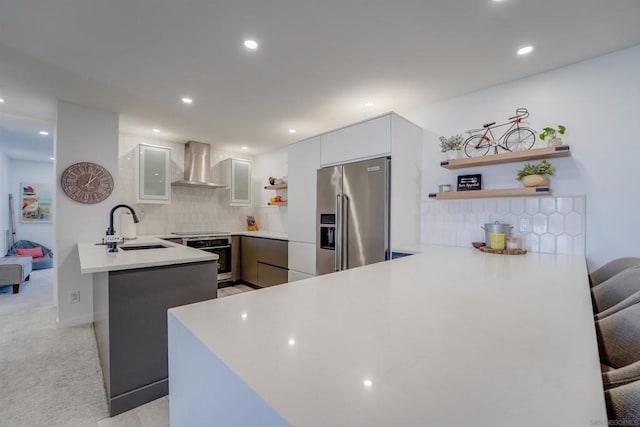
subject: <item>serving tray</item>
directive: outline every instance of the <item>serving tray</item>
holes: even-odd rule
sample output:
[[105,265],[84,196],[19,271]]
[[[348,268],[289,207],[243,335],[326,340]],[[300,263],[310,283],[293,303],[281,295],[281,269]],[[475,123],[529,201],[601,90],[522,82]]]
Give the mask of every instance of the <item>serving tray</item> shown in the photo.
[[527,253],[527,249],[501,249],[503,250],[496,249],[492,249],[482,244],[478,244],[476,241],[472,245],[481,251],[487,253],[499,254],[510,255],[522,255]]

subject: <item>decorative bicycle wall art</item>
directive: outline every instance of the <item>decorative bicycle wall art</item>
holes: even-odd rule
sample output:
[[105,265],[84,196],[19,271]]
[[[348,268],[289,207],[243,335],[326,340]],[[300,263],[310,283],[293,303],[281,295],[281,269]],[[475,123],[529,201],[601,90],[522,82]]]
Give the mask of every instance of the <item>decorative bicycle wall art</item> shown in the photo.
[[[516,109],[516,115],[509,117],[508,122],[496,124],[496,121],[483,124],[482,128],[465,131],[470,135],[464,142],[464,151],[467,157],[479,157],[487,155],[492,147],[493,149],[493,154],[498,154],[500,149],[507,152],[513,152],[530,150],[534,146],[536,138],[536,132],[532,129],[523,125],[522,121],[530,116],[527,108],[522,107]],[[499,132],[497,128],[509,126],[503,133],[496,137]]]

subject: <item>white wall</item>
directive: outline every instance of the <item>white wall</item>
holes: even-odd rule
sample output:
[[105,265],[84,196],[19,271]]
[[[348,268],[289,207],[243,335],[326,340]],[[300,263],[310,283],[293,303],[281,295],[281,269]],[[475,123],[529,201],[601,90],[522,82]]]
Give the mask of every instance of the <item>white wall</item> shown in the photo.
[[[45,183],[54,186],[54,176],[53,163],[11,159],[9,162],[9,169],[8,192],[13,194],[14,198],[14,206],[16,222],[16,240],[28,240],[39,243],[47,247],[52,249],[54,245],[54,236],[53,223],[22,223],[20,220],[21,216],[20,195],[20,183]],[[54,217],[55,215],[55,206],[54,208]]]
[[266,231],[287,233],[287,212],[288,208],[285,206],[268,206],[269,198],[277,195],[281,196],[282,200],[288,200],[288,193],[286,189],[280,190],[265,190],[264,186],[269,185],[268,178],[270,176],[281,178],[288,175],[288,148],[285,147],[263,154],[256,156],[253,166],[253,191],[254,197],[253,202],[256,219],[261,230]]
[[[637,80],[640,73],[640,46],[631,48],[562,68],[434,104],[405,115],[428,130],[447,136],[460,133],[489,121],[501,121],[513,115],[517,107],[527,107],[531,115],[529,119],[532,128],[539,130],[544,126],[562,124],[568,127],[565,142],[571,145],[572,157],[551,160],[557,171],[550,184],[554,195],[561,196],[586,195],[586,252],[589,268],[596,267],[613,258],[640,254],[637,244],[639,233],[637,219],[640,208],[640,201],[632,174],[636,173],[640,150],[637,137],[640,133],[640,85]],[[455,183],[456,175],[466,173],[482,173],[485,188],[516,187],[521,186],[515,179],[515,173],[522,165],[518,163],[450,171],[440,168],[441,153],[437,144],[427,144],[423,151],[423,199],[430,192],[435,192],[439,183]]]
[[[183,180],[184,176],[184,153],[185,143],[121,134],[119,140],[119,201],[130,205],[140,214],[141,222],[135,226],[138,235],[158,235],[167,234],[173,231],[210,231],[214,230],[233,231],[244,230],[246,226],[246,215],[255,215],[253,207],[230,206],[230,191],[226,189],[218,189],[171,186],[172,195],[170,204],[135,204],[135,149],[141,143],[171,148],[171,181]],[[211,153],[212,179],[217,182],[228,182],[222,161],[230,157],[253,160],[253,157],[236,153],[225,152],[212,148]]]
[[6,241],[5,230],[8,230],[10,226],[8,199],[9,159],[2,153],[0,153],[0,232],[0,257],[5,256],[8,249],[7,245],[11,245]]
[[[55,185],[55,252],[56,278],[55,284],[58,298],[58,326],[69,326],[93,321],[93,302],[92,275],[81,275],[77,246],[77,242],[86,241],[99,241],[108,226],[109,211],[118,201],[117,186],[111,196],[104,201],[96,204],[81,204],[70,199]],[[55,165],[56,175],[55,182],[58,182],[64,170],[73,163],[85,161],[98,163],[110,171],[117,183],[118,177],[118,133],[119,121],[117,113],[99,110],[60,101],[57,107],[57,125],[55,143]],[[69,305],[69,292],[80,291],[80,303]]]

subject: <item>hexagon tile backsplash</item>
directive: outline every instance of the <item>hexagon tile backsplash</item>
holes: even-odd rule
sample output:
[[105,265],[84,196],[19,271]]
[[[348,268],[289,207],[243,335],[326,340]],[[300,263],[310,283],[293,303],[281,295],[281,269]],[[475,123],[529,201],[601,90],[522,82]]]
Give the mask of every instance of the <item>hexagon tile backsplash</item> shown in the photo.
[[[450,200],[428,200],[423,203],[423,221],[422,242],[428,244],[437,244],[459,246],[470,246],[471,242],[484,241],[485,237],[482,225],[497,221],[513,225],[512,235],[524,238],[527,250],[533,252],[583,255],[585,250],[585,195],[571,197],[547,197],[501,198]],[[528,231],[520,227],[528,224]]]

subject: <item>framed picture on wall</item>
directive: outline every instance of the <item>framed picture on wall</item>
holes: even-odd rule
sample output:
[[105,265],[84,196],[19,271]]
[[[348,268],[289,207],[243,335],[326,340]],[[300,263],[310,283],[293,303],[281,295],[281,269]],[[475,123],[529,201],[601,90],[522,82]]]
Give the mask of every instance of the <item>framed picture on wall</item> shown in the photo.
[[21,211],[20,220],[23,223],[53,223],[53,218],[52,202],[53,198],[53,187],[51,184],[39,183],[20,183],[20,190]]

